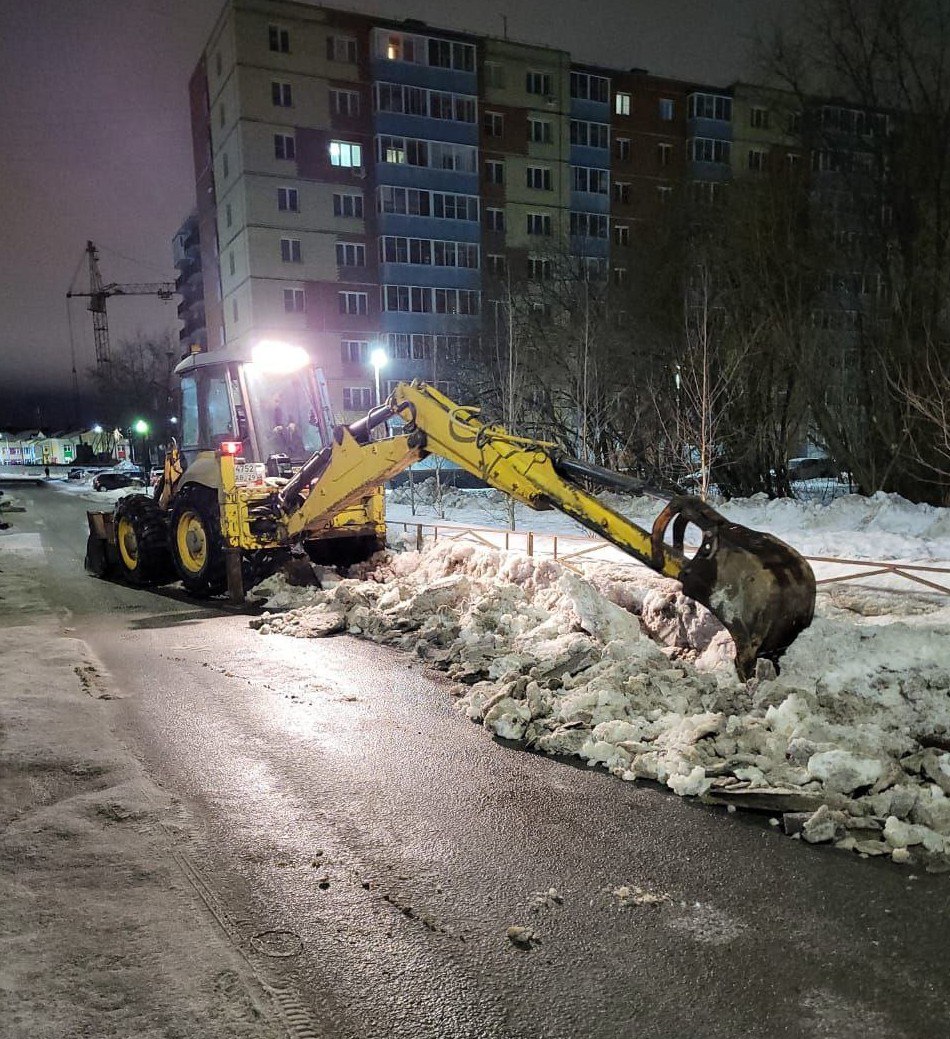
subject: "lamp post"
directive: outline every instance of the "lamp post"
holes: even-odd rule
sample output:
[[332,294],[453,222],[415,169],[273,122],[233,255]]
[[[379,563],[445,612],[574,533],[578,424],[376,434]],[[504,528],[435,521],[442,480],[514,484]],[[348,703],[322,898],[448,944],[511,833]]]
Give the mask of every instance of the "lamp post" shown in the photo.
[[380,371],[388,362],[388,356],[385,350],[381,347],[377,347],[372,351],[370,359],[375,375],[375,406],[379,407],[381,403],[380,378]]
[[[142,419],[137,419],[133,425],[133,430],[142,437],[142,451],[144,454],[146,439],[150,428],[148,423]],[[132,460],[135,461],[134,457]]]

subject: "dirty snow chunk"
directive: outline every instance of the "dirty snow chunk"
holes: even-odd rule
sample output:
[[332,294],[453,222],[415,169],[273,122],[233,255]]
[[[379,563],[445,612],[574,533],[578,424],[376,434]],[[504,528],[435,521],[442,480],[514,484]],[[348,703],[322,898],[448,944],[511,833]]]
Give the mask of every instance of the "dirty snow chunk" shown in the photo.
[[526,727],[531,718],[530,708],[522,701],[517,701],[509,697],[505,697],[496,703],[485,713],[483,725],[502,739],[519,740],[524,737]]
[[826,789],[837,792],[849,793],[859,788],[871,787],[884,774],[884,763],[878,759],[861,757],[846,750],[831,750],[814,754],[808,761],[807,770],[812,777],[821,780]]
[[845,817],[843,813],[829,809],[828,805],[823,805],[814,812],[805,823],[802,832],[803,839],[809,843],[823,843],[831,841],[843,835],[845,830]]
[[667,894],[651,892],[635,885],[622,885],[612,890],[612,894],[624,905],[657,905],[670,902],[670,898]]
[[534,930],[527,927],[515,925],[507,928],[506,933],[507,939],[514,945],[524,948],[530,948],[532,944],[536,941],[536,936]]
[[892,816],[887,819],[883,832],[884,838],[889,845],[894,848],[904,848],[916,845],[922,845],[927,851],[946,855],[950,854],[950,839],[933,831],[926,826],[906,823],[899,820]]
[[706,793],[712,785],[712,779],[706,778],[705,768],[697,764],[687,775],[671,775],[667,780],[667,785],[680,796],[700,796]]

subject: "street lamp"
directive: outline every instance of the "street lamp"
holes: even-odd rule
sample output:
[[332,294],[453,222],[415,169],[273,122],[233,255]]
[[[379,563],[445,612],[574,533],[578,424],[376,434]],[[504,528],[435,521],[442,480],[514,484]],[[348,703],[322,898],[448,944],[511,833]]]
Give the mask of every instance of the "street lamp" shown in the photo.
[[92,428],[92,432],[98,435],[103,433],[103,427],[99,424],[95,424]]
[[380,371],[388,362],[388,356],[385,350],[381,347],[377,347],[371,352],[370,361],[374,369],[375,377],[375,403],[378,408],[381,403],[380,380]]
[[[146,463],[149,461],[146,449],[146,439],[150,429],[149,425],[144,419],[139,419],[134,422],[133,427],[134,432],[140,435],[142,439],[142,453],[146,455]],[[133,457],[132,461],[136,461]]]

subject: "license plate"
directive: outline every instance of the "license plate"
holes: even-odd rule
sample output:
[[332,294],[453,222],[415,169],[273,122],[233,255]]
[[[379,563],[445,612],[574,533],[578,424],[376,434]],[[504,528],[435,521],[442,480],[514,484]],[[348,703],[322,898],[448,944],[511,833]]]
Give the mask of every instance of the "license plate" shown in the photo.
[[241,484],[262,484],[265,476],[265,467],[263,463],[235,463],[235,482]]

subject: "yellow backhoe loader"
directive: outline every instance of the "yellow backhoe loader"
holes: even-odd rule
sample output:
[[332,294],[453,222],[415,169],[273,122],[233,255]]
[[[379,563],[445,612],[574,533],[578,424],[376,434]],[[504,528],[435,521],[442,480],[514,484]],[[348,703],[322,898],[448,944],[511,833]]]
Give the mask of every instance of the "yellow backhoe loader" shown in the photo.
[[[624,478],[566,456],[552,443],[522,438],[480,420],[478,407],[457,405],[430,385],[399,383],[383,404],[350,425],[334,425],[322,376],[299,347],[264,342],[249,357],[224,350],[192,355],[176,368],[183,382],[179,441],[166,456],[163,475],[152,497],[135,493],[119,500],[113,512],[90,512],[86,568],[99,577],[115,576],[141,586],[181,581],[190,593],[204,597],[228,592],[233,601],[243,601],[245,591],[302,550],[315,562],[344,565],[366,558],[385,544],[384,483],[427,455],[438,455],[535,510],[558,509],[654,570],[682,583],[683,593],[704,605],[724,624],[736,644],[736,669],[743,679],[754,673],[757,658],[776,660],[812,620],[816,580],[806,560],[777,538],[731,523],[701,500],[683,495],[671,499],[648,532],[598,500],[584,485],[621,486]],[[690,524],[697,528],[699,548],[690,556],[684,536]]]

